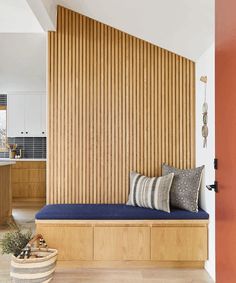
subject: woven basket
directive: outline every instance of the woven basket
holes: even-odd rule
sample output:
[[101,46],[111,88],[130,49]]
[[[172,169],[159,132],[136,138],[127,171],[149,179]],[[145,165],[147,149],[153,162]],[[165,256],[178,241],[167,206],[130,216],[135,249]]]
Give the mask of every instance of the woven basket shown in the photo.
[[[12,256],[11,265],[11,270],[10,274],[13,282],[18,283],[46,283],[51,281],[53,277],[56,265],[57,255],[57,250],[48,248],[42,236],[38,235],[31,240],[27,246],[26,246],[18,257]],[[36,242],[40,242],[39,247],[34,247]]]

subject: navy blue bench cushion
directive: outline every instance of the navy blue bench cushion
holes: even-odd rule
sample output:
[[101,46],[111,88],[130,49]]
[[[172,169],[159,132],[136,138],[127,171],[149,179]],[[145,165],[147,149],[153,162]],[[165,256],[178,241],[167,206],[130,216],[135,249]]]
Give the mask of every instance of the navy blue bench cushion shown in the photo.
[[165,219],[171,220],[180,219],[208,219],[209,217],[208,213],[201,209],[197,212],[192,212],[184,210],[178,209],[171,209],[171,214],[163,211],[146,208],[136,207],[130,206],[123,204],[56,204],[52,205],[47,205],[42,208],[36,215],[36,219],[41,220],[95,220],[146,220]]

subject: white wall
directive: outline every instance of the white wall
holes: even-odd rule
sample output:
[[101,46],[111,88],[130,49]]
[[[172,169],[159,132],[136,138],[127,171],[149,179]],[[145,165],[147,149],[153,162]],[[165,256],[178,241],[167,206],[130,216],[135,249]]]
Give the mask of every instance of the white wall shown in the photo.
[[[202,187],[200,197],[200,206],[210,214],[209,235],[209,259],[206,263],[205,267],[213,279],[215,280],[215,193],[207,190],[205,187],[205,183],[209,185],[214,183],[215,177],[215,173],[213,163],[215,156],[215,77],[214,72],[215,68],[214,59],[215,49],[213,44],[199,59],[196,63],[196,157],[197,165],[205,164],[205,180]],[[200,77],[205,75],[208,77],[207,92],[208,114],[208,121],[209,133],[207,145],[207,148],[203,148],[203,139],[201,134],[202,120],[202,105],[204,101],[204,84],[200,81]]]
[[31,34],[15,33],[0,33],[0,93],[21,92],[41,92],[46,91],[46,43],[46,33],[35,33]]

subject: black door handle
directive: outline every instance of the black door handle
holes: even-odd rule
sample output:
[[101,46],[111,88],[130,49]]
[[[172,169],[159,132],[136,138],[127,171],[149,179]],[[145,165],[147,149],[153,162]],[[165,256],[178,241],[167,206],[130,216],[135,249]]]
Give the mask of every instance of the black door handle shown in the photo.
[[214,183],[215,184],[210,185],[206,185],[206,187],[208,190],[218,192],[218,184],[216,180]]

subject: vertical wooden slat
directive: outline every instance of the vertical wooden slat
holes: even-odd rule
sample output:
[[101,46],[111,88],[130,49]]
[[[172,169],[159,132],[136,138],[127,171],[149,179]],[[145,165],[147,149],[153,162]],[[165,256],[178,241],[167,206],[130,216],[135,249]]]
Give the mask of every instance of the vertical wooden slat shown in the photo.
[[183,168],[183,148],[184,144],[183,137],[183,130],[184,132],[183,125],[183,88],[183,59],[184,58],[180,57],[179,64],[179,120],[179,130],[180,134],[179,141],[180,145],[179,160],[180,168]]
[[[161,73],[162,65],[162,50],[158,48],[157,51],[158,60],[157,61],[158,66],[157,71],[157,78],[156,76],[157,84],[157,89],[158,111],[158,117],[157,115],[158,123],[158,141],[157,139],[158,147],[158,158],[157,163],[158,161],[158,165],[160,168],[160,164],[165,161],[164,160],[162,154],[162,146],[163,142],[162,137],[162,112],[163,114],[162,107],[162,71]],[[159,171],[159,176],[161,173],[159,169]]]
[[[58,18],[60,19],[58,25],[58,32],[56,36],[57,38],[57,44],[58,48],[57,53],[58,66],[57,71],[57,82],[58,86],[57,97],[58,102],[57,103],[58,110],[57,113],[57,120],[58,122],[56,126],[57,126],[57,138],[58,140],[61,136],[61,127],[62,123],[61,114],[61,108],[62,102],[61,104],[62,90],[62,78],[61,73],[62,65],[62,47],[61,49],[62,35],[61,31],[62,25],[62,20],[61,22],[62,15],[62,11],[61,8],[58,12]],[[58,188],[58,192],[57,196],[58,200],[57,203],[61,199],[60,196],[62,186],[61,181],[61,170],[60,166],[57,166],[57,176],[58,176],[57,180],[58,184],[57,183]],[[58,163],[62,163],[61,156],[62,158],[59,145],[55,150],[58,159]]]
[[[151,46],[150,61],[150,105],[151,103],[150,108],[151,112],[150,113],[150,139],[151,143],[150,150],[151,155],[150,158],[150,174],[155,176],[156,175],[158,174],[155,169],[156,169],[155,162],[156,156],[155,143],[155,134],[156,130],[155,125],[155,84],[154,73],[155,60],[154,47],[153,45],[149,45]],[[154,62],[154,63],[152,63],[152,59]]]
[[175,54],[172,54],[172,63],[171,61],[172,67],[172,103],[173,111],[172,115],[173,123],[172,133],[173,151],[173,157],[172,162],[173,166],[176,166],[176,119],[175,115],[176,111],[176,89],[175,91],[176,83],[176,79],[175,75],[176,69],[176,58]]
[[83,51],[83,40],[82,25],[83,21],[82,17],[77,14],[78,22],[79,26],[78,31],[79,29],[78,34],[75,39],[79,41],[78,53],[79,51],[77,66],[78,70],[79,84],[77,96],[78,96],[78,105],[77,112],[79,112],[79,115],[77,117],[77,127],[79,132],[78,137],[78,143],[76,146],[76,151],[79,154],[78,159],[79,163],[78,164],[78,170],[77,174],[80,174],[80,177],[76,179],[78,179],[78,186],[77,190],[79,190],[77,203],[78,202],[82,202],[83,198],[83,192],[82,188],[83,184],[83,150],[82,146],[83,142],[83,113],[82,115],[83,109],[83,77],[82,73],[83,61],[82,57]]
[[[102,184],[103,188],[108,186],[108,166],[107,162],[108,150],[108,134],[107,136],[108,128],[108,111],[104,111],[108,107],[107,103],[108,91],[109,93],[108,86],[108,47],[108,27],[103,25],[104,29],[104,43],[102,47],[104,54],[104,64],[101,69],[103,73],[104,77],[104,96],[102,92],[103,102],[101,110],[104,115],[102,116],[101,125],[101,132],[103,129],[103,136],[101,140],[100,139],[102,151],[102,169],[103,173]],[[108,202],[108,191],[110,190],[104,190],[104,202]]]
[[47,203],[123,203],[127,201],[129,186],[129,173],[133,170],[150,175],[161,175],[161,163],[166,162],[180,168],[189,168],[195,166],[195,66],[193,62],[167,51],[69,10],[59,7],[58,14],[58,31],[49,33],[48,40],[48,90],[49,94],[48,105],[48,142]]
[[[54,102],[57,108],[58,108],[59,104],[58,97],[56,94],[58,93],[58,75],[57,71],[58,67],[58,47],[57,36],[54,32],[53,36],[54,46],[53,50],[54,62],[53,68],[54,68],[53,74],[54,86]],[[58,138],[58,129],[57,124],[54,124],[52,125],[54,134],[54,139],[57,140]],[[57,164],[59,161],[56,148],[53,148],[54,160],[55,163]],[[57,120],[59,119],[58,111],[54,111],[54,119]],[[59,178],[55,179],[54,186],[56,188],[58,188],[58,179]],[[58,197],[59,196],[55,195],[55,201],[58,202]],[[54,170],[54,171],[56,175],[58,171],[56,167]]]
[[191,125],[190,108],[190,87],[189,72],[190,68],[189,67],[189,60],[186,60],[186,108],[187,106],[186,113],[186,140],[187,144],[186,161],[186,167],[189,168],[191,167],[191,150],[190,133]]
[[71,153],[72,165],[71,163],[72,171],[72,196],[71,200],[76,200],[76,186],[77,188],[76,181],[76,155],[74,154],[76,146],[76,121],[75,123],[76,117],[76,81],[77,83],[76,74],[76,68],[75,64],[76,60],[76,39],[75,41],[76,29],[75,25],[76,23],[76,15],[74,12],[72,15],[72,42],[71,40],[72,46],[72,90],[71,88],[72,94],[71,117],[72,129],[72,133],[71,142],[72,146]]
[[[48,95],[48,106],[52,105],[53,103],[52,98],[53,100],[53,96],[52,83],[52,66],[51,49],[52,45],[51,38],[51,33],[48,33]],[[52,168],[53,164],[52,158],[48,158],[47,166],[47,174],[46,172],[47,178],[47,184],[46,188],[47,202],[49,201],[53,202],[52,194],[54,193],[53,184],[54,177]],[[48,121],[47,130],[48,134],[47,143],[47,153],[48,157],[52,154],[51,150],[52,150],[51,146],[53,138],[52,127],[52,125],[54,121],[51,116],[53,111],[48,107]]]
[[164,119],[165,123],[164,123],[165,141],[164,147],[165,155],[165,159],[168,164],[169,162],[169,133],[172,129],[169,126],[169,113],[168,94],[168,84],[169,80],[168,75],[168,52],[166,49],[164,52],[165,59],[164,68],[164,77],[165,93],[164,91],[165,100],[164,109],[166,110],[165,112]]
[[[124,33],[122,33],[122,122],[121,126],[123,130],[122,137],[123,147],[123,151],[125,150],[126,152],[126,137],[127,133],[125,129],[126,129],[126,71],[126,51],[127,53],[126,46],[126,34]],[[124,200],[126,196],[126,179],[128,178],[129,174],[127,174],[126,159],[127,154],[126,153],[123,153],[123,168],[121,177],[122,179],[122,188],[123,186],[122,192],[123,190],[122,196],[122,200]]]
[[186,168],[186,151],[187,153],[186,146],[187,141],[186,138],[186,129],[187,131],[186,122],[186,114],[187,110],[186,97],[186,61],[187,60],[183,59],[183,67],[182,86],[183,91],[182,100],[182,119],[183,139],[183,153],[182,151],[183,159],[183,167]]
[[68,50],[69,54],[68,71],[68,125],[68,136],[67,141],[69,146],[68,147],[68,169],[67,173],[69,194],[68,198],[68,202],[72,203],[73,193],[72,187],[73,175],[73,171],[72,164],[74,163],[72,157],[72,151],[73,147],[72,140],[72,111],[73,95],[73,91],[72,87],[74,80],[72,68],[72,44],[73,46],[72,40],[72,36],[73,32],[72,27],[72,18],[73,14],[70,10],[68,16],[68,27],[69,31],[68,36]]
[[195,166],[195,152],[196,144],[195,146],[196,141],[195,136],[195,124],[196,126],[195,117],[195,64],[192,62],[190,62],[190,102],[190,108],[191,126],[191,133],[190,137],[191,145],[191,167]]
[[98,189],[95,185],[98,174],[98,172],[96,164],[98,148],[97,147],[97,132],[98,134],[97,127],[98,127],[97,123],[98,119],[97,114],[97,109],[96,105],[98,104],[97,100],[100,100],[99,96],[99,92],[97,92],[97,80],[101,81],[97,73],[97,66],[94,66],[94,61],[98,62],[97,55],[97,49],[98,51],[97,44],[97,35],[96,31],[98,30],[97,25],[93,22],[95,21],[91,21],[92,29],[93,50],[92,52],[93,56],[93,60],[91,62],[92,74],[93,86],[92,90],[93,94],[93,101],[92,105],[93,117],[93,121],[92,121],[94,129],[93,134],[93,157],[92,172],[94,172],[93,180],[94,192],[94,200],[92,200],[96,203],[98,202],[99,194]]
[[165,99],[166,101],[165,95],[166,97],[165,90],[165,50],[162,49],[161,52],[161,83],[160,81],[161,87],[161,110],[160,108],[161,114],[161,119],[160,117],[161,123],[161,150],[162,160],[160,161],[167,162],[166,157],[165,143],[166,133],[165,124],[166,118],[165,120],[166,113],[167,112],[162,110],[165,109]]
[[[65,127],[65,98],[66,100],[65,91],[65,71],[66,73],[65,66],[65,58],[67,55],[65,52],[65,35],[66,31],[65,18],[65,9],[62,9],[61,16],[61,52],[62,56],[61,61],[61,82],[62,86],[61,99],[61,137],[65,137],[66,128]],[[64,169],[65,163],[65,155],[61,153],[65,151],[65,140],[64,138],[60,139],[60,147],[61,161],[64,166],[59,166],[60,167],[61,178],[61,182],[60,195],[58,195],[58,202],[60,203],[64,203],[65,201],[65,192],[66,188],[65,177],[65,167]],[[54,162],[53,166],[57,166]],[[56,176],[53,177],[54,181]],[[50,106],[49,110],[49,112],[51,108]],[[53,147],[53,142],[52,145]]]
[[[125,146],[124,150],[126,151],[125,161],[125,165],[126,171],[126,173],[130,165],[130,159],[128,158],[130,154],[130,148],[129,137],[130,133],[129,118],[130,113],[129,96],[129,51],[129,37],[126,33],[125,36],[125,50],[126,48],[125,57],[125,64],[124,68],[125,76],[125,119]],[[126,195],[127,186],[127,182],[125,178],[125,184],[124,195]]]
[[148,173],[148,168],[147,149],[148,151],[147,144],[147,122],[148,124],[147,117],[147,42],[144,42],[143,47],[144,45],[143,52],[143,96],[142,94],[143,102],[143,112],[142,116],[143,124],[143,150],[144,154],[143,159],[143,166],[142,170],[143,174],[147,175]]
[[83,62],[81,71],[82,73],[82,106],[83,104],[82,111],[82,141],[81,145],[83,158],[82,161],[82,168],[81,172],[82,184],[82,198],[81,202],[84,203],[86,202],[86,186],[85,182],[86,172],[86,162],[87,164],[86,157],[86,149],[87,151],[86,142],[86,112],[87,114],[86,107],[86,79],[86,73],[85,75],[86,69],[86,18],[82,16],[82,41],[83,45],[82,54],[82,60]]
[[169,133],[169,159],[168,163],[172,165],[173,165],[173,146],[174,148],[173,141],[174,122],[173,119],[173,98],[172,83],[173,79],[172,74],[172,54],[168,52],[168,88],[169,114],[169,125],[172,125],[170,130]]
[[75,14],[74,25],[74,34],[73,34],[75,45],[74,62],[75,81],[74,92],[75,90],[74,97],[75,101],[74,108],[74,133],[75,137],[74,140],[74,150],[77,154],[77,157],[74,153],[74,158],[75,162],[74,167],[74,177],[75,189],[74,187],[75,195],[75,202],[78,203],[79,201],[79,191],[80,193],[79,181],[77,177],[76,176],[80,169],[79,167],[80,153],[78,145],[79,143],[79,129],[78,125],[79,121],[79,73],[79,63],[80,65],[79,56],[79,36],[75,36],[79,33],[79,19],[78,14]]
[[[97,139],[99,150],[100,155],[98,155],[97,160],[97,162],[100,158],[99,174],[98,175],[101,179],[98,186],[99,192],[98,191],[99,197],[99,202],[103,202],[102,203],[106,202],[107,194],[105,191],[103,194],[100,193],[103,189],[105,185],[105,179],[106,173],[104,169],[105,167],[105,160],[104,162],[105,154],[104,148],[105,142],[105,136],[104,109],[104,97],[106,93],[106,77],[104,74],[104,68],[106,60],[105,54],[105,50],[104,45],[105,47],[104,25],[101,25],[100,36],[100,45],[98,42],[99,50],[98,55],[100,59],[98,67],[98,73],[100,73],[100,82],[98,79],[98,93],[100,93],[100,102],[98,105],[99,109],[97,109],[100,118],[98,121],[99,125],[98,130],[98,135]],[[100,133],[104,133],[101,137]]]

